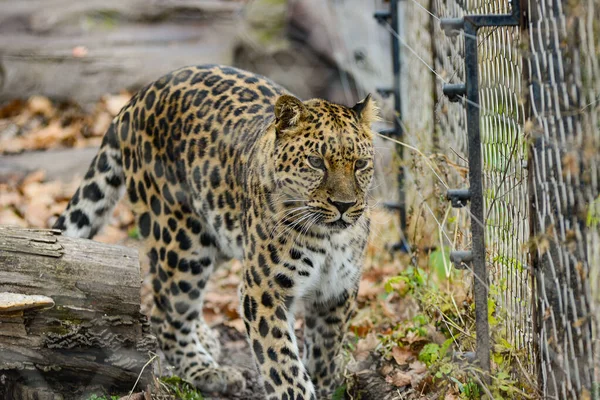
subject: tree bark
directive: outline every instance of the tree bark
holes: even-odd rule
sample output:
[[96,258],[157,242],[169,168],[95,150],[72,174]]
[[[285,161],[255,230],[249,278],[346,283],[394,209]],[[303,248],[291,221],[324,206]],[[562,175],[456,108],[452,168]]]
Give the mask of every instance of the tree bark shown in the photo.
[[133,389],[139,376],[138,388],[145,386],[151,378],[152,366],[144,368],[156,346],[155,338],[151,335],[146,318],[140,312],[140,275],[138,258],[135,250],[91,241],[61,236],[60,231],[12,228],[0,226],[0,373],[5,376],[0,382],[0,398],[75,399],[97,391],[126,392]]

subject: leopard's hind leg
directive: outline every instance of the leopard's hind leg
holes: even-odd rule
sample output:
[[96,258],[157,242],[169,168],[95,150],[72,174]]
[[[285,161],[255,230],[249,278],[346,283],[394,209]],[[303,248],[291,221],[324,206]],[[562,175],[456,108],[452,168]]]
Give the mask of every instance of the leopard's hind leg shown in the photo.
[[140,233],[145,236],[150,248],[149,253],[154,305],[151,317],[151,322],[156,333],[162,350],[168,362],[174,366],[179,376],[204,391],[213,392],[238,392],[246,386],[241,371],[219,365],[218,360],[220,349],[218,341],[202,317],[203,294],[210,276],[221,258],[219,251],[213,237],[205,231],[199,219],[191,214],[186,215],[177,210],[170,210],[169,216],[162,213],[159,218],[148,211],[140,213],[138,219]]

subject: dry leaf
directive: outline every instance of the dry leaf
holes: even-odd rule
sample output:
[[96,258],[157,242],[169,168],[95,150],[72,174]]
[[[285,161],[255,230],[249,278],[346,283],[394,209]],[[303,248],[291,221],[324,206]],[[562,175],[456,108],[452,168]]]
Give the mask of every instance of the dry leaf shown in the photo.
[[34,227],[45,228],[49,219],[52,215],[49,210],[48,205],[44,199],[45,198],[34,198],[25,208],[24,216],[27,223],[30,227]]
[[224,322],[224,325],[231,327],[242,333],[246,333],[246,331],[244,323],[242,319],[240,318],[233,320]]
[[28,101],[27,106],[32,114],[39,114],[45,117],[49,118],[53,115],[55,111],[51,101],[47,97],[39,96],[31,96]]
[[409,344],[413,344],[414,343],[423,341],[427,341],[428,339],[419,335],[416,331],[409,331],[403,341]]
[[444,400],[460,400],[460,397],[458,395],[451,393],[447,393],[444,398]]
[[426,364],[420,361],[415,361],[409,364],[409,370],[414,373],[419,374],[426,372],[427,370]]
[[386,377],[386,382],[387,382],[397,387],[401,387],[409,385],[411,382],[411,376],[407,373],[405,373],[401,371],[397,371],[395,374]]
[[364,351],[369,352],[373,350],[379,345],[379,341],[375,333],[369,333],[365,338],[359,339],[356,345],[356,351],[358,352],[362,352]]
[[359,285],[358,296],[363,299],[374,299],[382,292],[381,288],[376,286],[371,280],[362,279]]
[[381,368],[382,369],[378,372],[383,375],[387,375],[391,374],[394,369],[394,368],[391,364],[387,363]]
[[21,183],[21,186],[26,186],[32,183],[36,182],[40,183],[41,182],[45,179],[46,174],[44,170],[38,170],[29,174],[25,177]]
[[4,192],[3,189],[0,193],[0,208],[4,208],[4,207],[16,205],[20,203],[21,203],[22,199],[18,192]]
[[21,218],[11,209],[7,208],[8,209],[0,209],[0,225],[16,226],[23,227],[23,228],[27,227],[27,223]]
[[408,349],[397,346],[392,349],[392,355],[394,359],[398,365],[406,365],[408,364],[415,359],[415,355]]

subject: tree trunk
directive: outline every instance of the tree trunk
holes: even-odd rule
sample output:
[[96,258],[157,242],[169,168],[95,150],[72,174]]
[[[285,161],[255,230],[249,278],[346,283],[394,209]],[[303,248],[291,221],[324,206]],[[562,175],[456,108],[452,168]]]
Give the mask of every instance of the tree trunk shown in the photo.
[[146,319],[140,312],[140,275],[138,258],[135,250],[86,240],[61,236],[60,231],[27,229],[0,226],[0,369],[4,379],[0,380],[0,398],[73,399],[101,390],[120,392],[132,390],[139,376],[139,385],[147,385],[151,376],[152,366],[143,369],[156,345]]

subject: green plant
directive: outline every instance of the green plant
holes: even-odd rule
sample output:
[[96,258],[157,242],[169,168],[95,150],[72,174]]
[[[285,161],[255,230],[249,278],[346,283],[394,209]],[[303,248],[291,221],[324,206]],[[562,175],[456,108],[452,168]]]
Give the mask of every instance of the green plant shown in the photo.
[[451,266],[452,266],[449,256],[450,252],[450,248],[446,247],[430,252],[429,259],[429,267],[433,270],[440,281],[449,278],[452,270]]
[[128,237],[134,239],[140,239],[139,232],[137,226],[134,226],[128,230]]
[[477,400],[482,398],[479,386],[471,379],[470,379],[463,384],[457,381],[462,400],[463,399],[468,400]]
[[419,361],[424,362],[429,368],[432,364],[440,359],[440,345],[433,343],[428,343],[422,349],[418,356]]
[[332,400],[342,400],[345,398],[346,388],[347,388],[345,384],[336,389],[334,393],[333,392]]
[[189,384],[177,376],[172,376],[170,377],[161,378],[162,385],[166,392],[173,396],[178,400],[203,400],[203,395],[199,392]]
[[403,282],[406,284],[406,290],[403,294],[414,293],[416,289],[423,287],[427,281],[428,275],[423,269],[416,267],[410,267],[405,270],[401,272],[398,276],[388,279],[385,284],[385,289],[388,294],[394,290],[394,285]]

